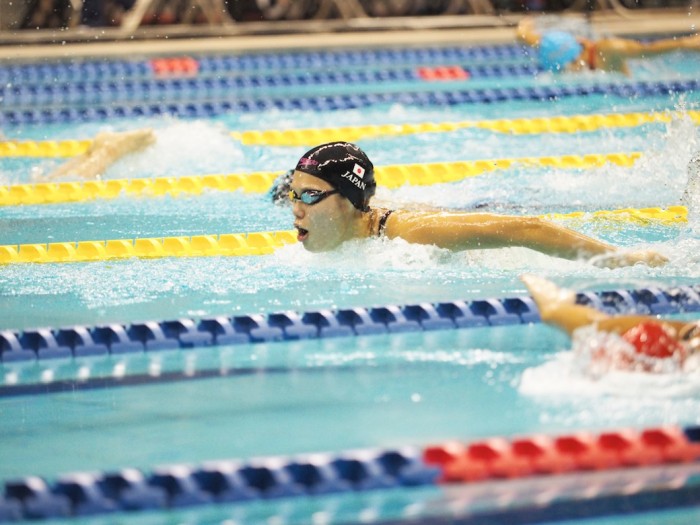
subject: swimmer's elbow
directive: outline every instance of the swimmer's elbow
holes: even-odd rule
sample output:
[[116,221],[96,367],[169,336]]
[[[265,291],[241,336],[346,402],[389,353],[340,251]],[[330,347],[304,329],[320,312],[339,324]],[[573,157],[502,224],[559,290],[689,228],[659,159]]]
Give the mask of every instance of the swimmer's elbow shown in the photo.
[[539,217],[527,217],[522,222],[520,234],[523,241],[521,245],[552,255],[569,259],[586,258],[611,251],[613,247],[592,238]]
[[555,224],[538,217],[524,217],[520,222],[520,233],[526,238],[534,237],[537,238],[547,235],[551,230],[559,228]]

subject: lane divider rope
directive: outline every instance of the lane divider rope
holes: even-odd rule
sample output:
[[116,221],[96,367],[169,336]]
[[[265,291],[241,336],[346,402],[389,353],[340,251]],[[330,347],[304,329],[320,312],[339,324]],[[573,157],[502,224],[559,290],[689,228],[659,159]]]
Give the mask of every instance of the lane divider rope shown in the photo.
[[[222,234],[151,238],[19,244],[15,245],[0,245],[0,264],[89,262],[96,261],[135,258],[194,257],[229,256],[250,256],[271,254],[279,247],[296,242],[296,230]],[[631,222],[642,225],[656,224],[671,225],[687,221],[687,208],[680,206],[665,208],[603,210],[592,212],[553,213],[540,216],[545,219],[558,221],[575,220],[581,221],[600,220]]]
[[[216,174],[197,176],[142,178],[21,184],[0,186],[0,206],[58,203],[116,198],[123,193],[132,196],[197,195],[206,190],[264,193],[270,189],[275,179],[283,172],[258,172],[235,174]],[[608,163],[624,167],[632,166],[642,155],[636,153],[622,153],[509,158],[469,161],[427,163],[381,166],[376,168],[376,178],[378,185],[393,189],[406,185],[429,185],[454,182],[486,173],[518,166],[529,168],[588,169],[601,167]]]
[[320,112],[359,109],[374,105],[445,106],[468,104],[490,104],[508,101],[551,101],[574,97],[601,96],[608,98],[618,97],[628,100],[632,97],[666,97],[697,90],[700,86],[700,79],[685,79],[669,81],[636,81],[624,83],[612,82],[566,86],[530,86],[482,88],[463,90],[431,90],[371,92],[355,94],[342,94],[307,96],[240,96],[230,90],[222,89],[183,95],[176,90],[160,91],[155,94],[140,93],[137,100],[129,102],[94,103],[80,107],[48,105],[44,106],[31,105],[0,110],[0,126],[31,125],[85,121],[101,121],[125,118],[129,119],[169,116],[181,118],[209,118],[229,113],[255,113],[272,110]]
[[0,245],[0,264],[17,263],[47,263],[86,262],[125,259],[137,257],[144,258],[223,256],[247,256],[271,254],[276,249],[286,244],[296,242],[296,231],[275,231],[267,232],[239,233],[170,237],[68,242],[59,242],[39,244]]
[[443,133],[469,128],[477,128],[509,134],[528,134],[588,132],[606,128],[634,127],[653,122],[669,123],[673,118],[687,116],[700,126],[700,111],[688,111],[686,112],[664,112],[582,115],[452,122],[347,126],[342,127],[276,130],[252,130],[230,133],[234,138],[247,145],[296,146],[309,146],[325,142],[343,140],[353,142],[372,138],[423,133]]
[[[307,71],[346,68],[395,67],[399,65],[432,65],[444,62],[454,63],[458,62],[500,64],[504,62],[521,63],[533,62],[523,46],[509,44],[486,46],[456,46],[420,48],[341,50],[306,52],[263,53],[235,55],[231,54],[199,55],[179,57],[164,57],[147,60],[114,60],[57,62],[45,64],[11,64],[0,67],[0,83],[4,85],[24,83],[52,83],[69,80],[119,80],[156,77],[160,75],[162,66],[166,65],[165,69],[178,69],[185,76],[192,74],[192,61],[196,62],[198,74],[209,74],[281,71],[300,69]],[[167,61],[171,64],[170,68],[162,61]],[[188,66],[182,67],[183,60]]]
[[470,82],[474,79],[486,78],[534,76],[542,70],[538,65],[524,63],[504,65],[447,65],[435,68],[400,68],[364,69],[351,71],[334,69],[312,71],[262,72],[243,76],[220,73],[213,75],[200,75],[195,72],[187,73],[183,70],[167,75],[164,70],[155,73],[156,78],[134,79],[97,79],[88,81],[71,79],[39,84],[25,81],[7,86],[0,85],[0,107],[14,108],[24,106],[58,106],[81,102],[98,104],[121,103],[138,103],[145,99],[177,100],[190,99],[198,95],[206,98],[223,96],[227,91],[234,91],[239,94],[285,93],[291,88],[304,88],[310,86],[353,86],[357,89],[366,86],[370,87],[412,84],[417,87],[428,82]]
[[275,179],[283,172],[250,172],[251,173],[216,174],[192,176],[120,179],[80,181],[53,182],[0,186],[0,206],[7,206],[79,202],[101,199],[113,199],[122,195],[144,197],[153,197],[187,195],[198,195],[207,190],[229,192],[242,191],[248,193],[263,193],[269,190]]
[[[326,141],[345,140],[353,142],[370,138],[427,133],[450,132],[467,128],[477,128],[511,134],[570,133],[592,131],[605,128],[626,127],[633,127],[652,122],[668,123],[674,118],[688,116],[695,124],[700,124],[700,111],[689,111],[685,112],[662,112],[582,115],[449,122],[350,126],[327,128],[292,129],[282,130],[258,130],[236,131],[229,133],[233,138],[247,145],[295,146],[312,145]],[[0,157],[71,157],[85,153],[93,140],[35,141],[7,140],[0,142]]]
[[[500,437],[468,442],[454,442],[424,446],[409,446],[257,458],[213,461],[198,465],[184,464],[156,467],[150,470],[124,467],[117,470],[63,474],[51,481],[35,475],[4,481],[4,491],[0,498],[0,511],[6,520],[43,519],[111,513],[117,511],[147,511],[281,498],[293,498],[388,489],[449,485],[476,486],[487,481],[521,480],[531,482],[527,490],[521,490],[499,502],[501,512],[519,512],[524,500],[541,512],[551,507],[553,519],[581,517],[570,513],[587,509],[584,515],[591,516],[590,507],[605,503],[608,513],[617,506],[622,513],[682,505],[697,500],[700,488],[693,480],[698,475],[696,462],[700,458],[699,427],[662,426],[636,430],[617,430],[550,435],[534,435],[511,438]],[[493,500],[496,488],[492,484],[474,509],[469,507],[470,523],[487,523],[479,514],[494,518]],[[615,483],[596,485],[599,503],[588,494],[584,497],[567,493],[573,483],[580,489],[589,489],[592,475],[613,472]],[[660,476],[660,467],[677,470],[677,476]],[[558,477],[571,473],[561,490],[556,489]],[[537,484],[542,477],[551,478],[542,486]],[[498,523],[518,523],[499,518]],[[655,501],[657,506],[641,503]]]
[[[183,318],[167,321],[153,321],[124,324],[115,323],[99,325],[0,331],[0,358],[3,364],[50,359],[66,359],[113,354],[140,353],[162,350],[186,349],[216,345],[235,345],[324,338],[361,336],[394,333],[537,323],[541,321],[537,307],[530,296],[511,297],[403,305],[392,305],[303,312],[286,311],[269,314],[222,316],[207,318]],[[576,301],[610,314],[633,313],[648,315],[666,315],[700,311],[700,284],[665,289],[653,287],[630,290],[623,289],[599,292],[582,292],[577,294]]]
[[73,157],[85,153],[93,142],[90,138],[85,140],[37,141],[5,140],[0,142],[0,157]]

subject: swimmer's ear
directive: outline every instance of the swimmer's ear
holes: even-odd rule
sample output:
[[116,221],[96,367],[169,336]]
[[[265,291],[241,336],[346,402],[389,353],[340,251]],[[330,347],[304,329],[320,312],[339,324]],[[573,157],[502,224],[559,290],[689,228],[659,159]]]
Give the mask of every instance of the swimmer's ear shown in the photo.
[[269,196],[274,204],[282,205],[290,202],[288,197],[291,186],[291,184],[294,171],[295,170],[291,169],[286,172],[275,179],[269,192]]

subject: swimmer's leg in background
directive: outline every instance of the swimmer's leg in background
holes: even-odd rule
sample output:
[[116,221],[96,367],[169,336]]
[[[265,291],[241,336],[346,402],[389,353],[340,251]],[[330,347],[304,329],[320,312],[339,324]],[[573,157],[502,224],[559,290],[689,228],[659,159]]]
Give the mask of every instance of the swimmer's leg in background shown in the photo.
[[611,317],[595,309],[575,303],[575,293],[570,290],[560,288],[550,281],[540,277],[525,274],[520,277],[527,288],[538,307],[542,322],[558,327],[570,335],[578,328],[600,322]]
[[89,148],[85,153],[74,158],[59,167],[46,177],[49,180],[61,178],[72,177],[87,179],[93,179],[103,174],[108,167],[118,160],[126,155],[144,149],[155,142],[155,135],[151,129],[141,129],[127,132],[104,132],[97,134]]
[[611,316],[588,306],[575,304],[575,295],[573,291],[560,288],[550,281],[533,275],[524,275],[520,278],[525,284],[538,307],[542,320],[565,331],[570,335],[578,328],[589,325],[596,324],[598,331],[622,334],[642,323],[651,322],[662,324],[674,329],[676,333],[687,323],[680,321],[662,321],[650,316],[636,315],[629,315]]

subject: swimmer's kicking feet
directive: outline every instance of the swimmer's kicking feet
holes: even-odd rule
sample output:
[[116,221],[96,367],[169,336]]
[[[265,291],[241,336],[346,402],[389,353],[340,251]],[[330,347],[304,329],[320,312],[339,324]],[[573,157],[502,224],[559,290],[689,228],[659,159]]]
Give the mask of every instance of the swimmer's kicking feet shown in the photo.
[[45,178],[49,180],[72,177],[83,179],[96,179],[102,176],[108,167],[126,155],[140,151],[155,143],[156,138],[154,132],[150,129],[140,129],[126,132],[102,132],[97,134],[86,152],[72,159],[59,167]]

